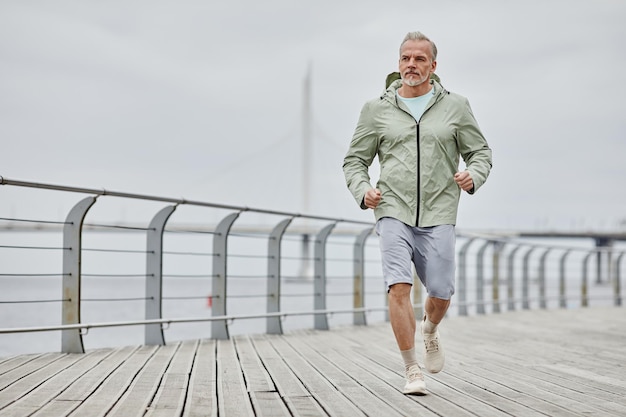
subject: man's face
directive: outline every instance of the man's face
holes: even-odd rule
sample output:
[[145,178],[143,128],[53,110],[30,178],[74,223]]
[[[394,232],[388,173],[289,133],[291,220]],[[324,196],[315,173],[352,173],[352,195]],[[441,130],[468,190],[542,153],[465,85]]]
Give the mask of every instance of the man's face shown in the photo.
[[417,86],[425,82],[429,82],[430,76],[435,70],[437,62],[432,60],[432,51],[430,42],[423,40],[408,40],[402,45],[399,63],[399,71],[402,77],[403,83],[411,87]]

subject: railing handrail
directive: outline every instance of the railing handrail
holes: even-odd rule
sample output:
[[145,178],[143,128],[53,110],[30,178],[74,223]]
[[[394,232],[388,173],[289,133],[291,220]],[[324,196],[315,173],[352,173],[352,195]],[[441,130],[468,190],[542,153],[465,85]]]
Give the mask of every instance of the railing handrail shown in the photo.
[[70,186],[43,183],[10,179],[0,176],[0,185],[7,185],[32,188],[71,192],[101,196],[108,196],[161,202],[179,205],[189,205],[222,209],[244,212],[248,212],[317,220],[354,224],[372,225],[372,222],[306,214],[280,211],[243,206],[219,204],[196,200],[190,200],[183,198],[174,198],[132,193],[100,189]]

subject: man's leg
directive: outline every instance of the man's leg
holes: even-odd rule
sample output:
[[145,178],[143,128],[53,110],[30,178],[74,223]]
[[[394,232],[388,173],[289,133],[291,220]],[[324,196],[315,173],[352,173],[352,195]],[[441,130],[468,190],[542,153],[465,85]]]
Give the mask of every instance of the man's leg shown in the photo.
[[415,241],[418,248],[415,252],[414,261],[418,275],[427,289],[428,295],[425,304],[425,314],[420,326],[425,348],[424,364],[427,371],[433,373],[439,372],[443,369],[445,358],[437,327],[444,317],[450,304],[450,298],[454,294],[455,260],[455,231],[453,225],[442,225],[429,228],[414,228]]
[[423,376],[417,360],[415,349],[415,342],[416,322],[413,308],[410,297],[412,285],[405,283],[397,283],[389,287],[389,313],[391,325],[401,354],[405,365],[407,381],[403,392],[407,394],[425,395],[426,391]]
[[427,296],[425,304],[425,309],[427,318],[432,324],[438,325],[441,321],[445,315],[450,304],[450,300],[446,300],[438,298]]
[[442,370],[445,362],[445,356],[441,344],[437,327],[445,315],[450,304],[449,300],[428,296],[425,303],[425,315],[420,325],[425,347],[425,355],[424,360],[426,370],[432,373],[436,373]]
[[410,297],[412,285],[404,283],[393,284],[389,289],[389,313],[391,325],[400,351],[405,351],[414,348],[415,340],[416,322],[413,308]]

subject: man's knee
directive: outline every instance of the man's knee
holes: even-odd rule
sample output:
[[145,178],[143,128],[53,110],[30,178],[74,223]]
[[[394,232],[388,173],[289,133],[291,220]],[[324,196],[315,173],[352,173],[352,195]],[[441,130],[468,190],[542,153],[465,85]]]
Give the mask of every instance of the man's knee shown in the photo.
[[398,283],[390,286],[388,292],[390,299],[399,301],[404,300],[408,297],[410,298],[411,290],[413,285],[406,283]]

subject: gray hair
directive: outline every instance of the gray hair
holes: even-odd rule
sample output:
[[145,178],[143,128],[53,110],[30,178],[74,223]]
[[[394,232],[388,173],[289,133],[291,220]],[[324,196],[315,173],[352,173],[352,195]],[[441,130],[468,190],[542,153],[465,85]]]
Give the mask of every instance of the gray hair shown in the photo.
[[437,57],[437,48],[434,42],[432,41],[426,36],[422,32],[416,31],[418,32],[411,32],[407,33],[400,46],[400,55],[401,53],[402,47],[404,43],[410,40],[423,41],[428,41],[431,45],[431,57],[434,62]]

